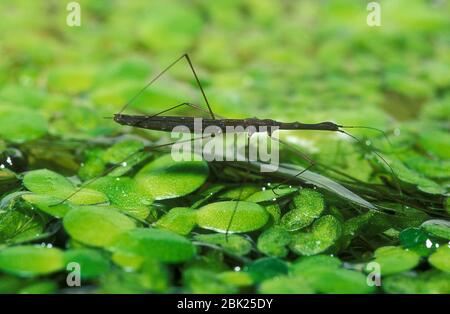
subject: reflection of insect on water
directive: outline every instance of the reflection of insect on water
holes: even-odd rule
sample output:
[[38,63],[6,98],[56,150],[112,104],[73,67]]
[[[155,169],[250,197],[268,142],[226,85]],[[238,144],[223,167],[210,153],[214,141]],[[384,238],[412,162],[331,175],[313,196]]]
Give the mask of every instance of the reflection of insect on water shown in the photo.
[[[173,62],[154,78],[132,98],[125,105],[113,118],[116,123],[145,129],[170,132],[176,127],[183,126],[192,134],[201,133],[202,137],[195,137],[187,141],[201,140],[215,135],[216,134],[206,131],[212,127],[216,129],[217,133],[221,133],[225,134],[231,130],[235,131],[242,126],[241,132],[246,132],[250,129],[259,130],[266,130],[267,135],[272,139],[286,146],[298,156],[308,162],[309,166],[303,169],[290,177],[294,178],[299,177],[306,173],[316,164],[310,157],[281,140],[272,136],[272,129],[285,130],[309,130],[335,132],[343,133],[359,142],[361,141],[344,130],[346,128],[363,128],[370,129],[384,133],[383,131],[371,127],[359,126],[345,126],[329,122],[324,122],[309,124],[298,122],[281,122],[270,119],[260,119],[256,118],[242,119],[228,119],[215,115],[210,105],[200,81],[197,75],[192,62],[188,54],[184,54]],[[207,106],[207,110],[197,105],[187,102],[179,104],[153,115],[132,115],[122,114],[127,107],[167,71],[182,59],[186,60],[190,68]],[[184,106],[188,106],[197,110],[205,112],[209,114],[210,118],[206,119],[202,119],[202,123],[200,129],[197,128],[194,117],[172,116],[166,116],[162,114]],[[173,145],[181,141],[154,146],[147,147],[127,157],[121,164],[139,152],[156,150]],[[229,230],[236,212],[238,201],[236,204],[228,224],[226,235],[228,235]],[[276,194],[276,189],[291,179],[286,180],[272,187],[272,191]],[[380,154],[375,151],[373,151],[389,168],[390,167]],[[96,178],[84,183],[83,187],[96,180]],[[243,189],[241,188],[237,199],[240,200]],[[78,190],[71,194],[66,200],[72,197]],[[115,166],[102,175],[102,176],[113,170]],[[376,208],[367,202],[368,207]]]

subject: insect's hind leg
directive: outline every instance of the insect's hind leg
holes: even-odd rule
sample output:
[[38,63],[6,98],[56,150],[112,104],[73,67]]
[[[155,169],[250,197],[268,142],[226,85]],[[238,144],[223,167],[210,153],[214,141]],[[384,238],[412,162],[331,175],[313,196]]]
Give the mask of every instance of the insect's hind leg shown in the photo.
[[[228,242],[230,228],[231,228],[233,220],[235,216],[238,209],[239,203],[243,194],[244,186],[245,186],[247,182],[247,178],[249,177],[250,171],[250,167],[247,167],[247,172],[242,182],[237,199],[237,201],[235,205],[231,216],[227,226],[225,236],[226,242]],[[246,141],[245,146],[246,146],[245,151],[247,151],[247,146],[249,149],[250,145],[250,138],[249,136],[247,137],[248,141]],[[246,157],[249,164],[250,166],[250,158],[248,157],[249,158]]]
[[187,62],[192,72],[196,82],[200,90],[208,109],[208,113],[209,113],[212,119],[215,119],[215,115],[213,112],[208,100],[205,92],[196,72],[192,62],[188,54],[185,53],[179,57],[168,66],[164,69],[149,82],[136,94],[128,101],[118,113],[120,114],[136,99],[148,88],[176,64],[184,58]]
[[134,152],[119,162],[115,164],[103,172],[99,175],[85,182],[72,193],[67,196],[66,198],[61,201],[49,206],[55,206],[60,205],[71,199],[71,198],[77,194],[82,190],[113,171],[117,168],[122,165],[128,161],[133,157],[140,153],[149,152],[177,144],[195,141],[196,140],[200,140],[210,136],[211,135],[204,135],[206,136],[197,137],[187,140],[171,142],[154,146],[150,146],[142,148]]
[[309,165],[291,178],[284,180],[276,185],[272,188],[272,192],[277,195],[276,190],[276,189],[285,184],[293,179],[298,177],[302,175],[304,173],[308,171],[312,168],[318,164],[310,157],[306,154],[302,152],[298,149],[283,141],[277,138],[271,137],[272,139],[277,141],[285,146],[290,150],[296,154],[309,163]]

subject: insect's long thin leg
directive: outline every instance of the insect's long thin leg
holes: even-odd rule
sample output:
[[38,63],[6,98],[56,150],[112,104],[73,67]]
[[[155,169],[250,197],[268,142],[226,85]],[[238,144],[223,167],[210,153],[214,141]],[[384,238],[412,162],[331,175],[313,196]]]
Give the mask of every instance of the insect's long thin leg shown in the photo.
[[[228,239],[229,231],[238,208],[238,206],[242,196],[244,187],[246,183],[249,176],[250,171],[250,167],[247,167],[247,175],[245,176],[241,186],[240,189],[238,196],[237,201],[235,205],[231,216],[227,226],[225,236],[226,242],[228,242]],[[249,144],[251,139],[247,135],[248,143],[246,140],[245,147],[245,151],[244,153],[248,151],[250,146]],[[246,158],[249,164],[250,164],[250,157],[249,157],[247,158]],[[248,144],[248,146],[247,147],[247,142]]]
[[67,201],[89,185],[95,182],[99,179],[107,175],[127,161],[134,156],[140,153],[153,151],[179,143],[191,142],[196,140],[203,139],[211,135],[205,135],[205,136],[193,138],[188,140],[179,141],[167,143],[149,147],[145,147],[136,151],[129,155],[120,162],[115,164],[103,172],[99,175],[85,182],[77,189],[61,201],[57,203],[49,206],[56,206],[61,204]]
[[[385,164],[386,164],[390,171],[395,182],[396,187],[402,200],[404,199],[404,196],[399,182],[395,173],[393,169],[383,156],[375,150],[373,149],[369,151],[373,153]],[[343,130],[338,130],[338,132],[342,133],[350,137],[360,144],[365,148],[366,147],[359,138]]]
[[183,55],[178,58],[170,64],[157,75],[148,83],[136,94],[122,107],[118,114],[120,114],[136,99],[148,88],[164,74],[171,68],[181,60],[185,58],[193,74],[197,84],[201,92],[208,109],[208,113],[211,115],[212,119],[215,119],[215,116],[210,105],[205,92],[196,72],[192,62],[188,54],[184,53]]
[[212,119],[215,119],[215,116],[212,110],[210,105],[203,88],[199,79],[197,75],[192,62],[188,54],[186,52],[183,56],[185,57],[191,69],[196,80],[197,84],[200,89],[204,99],[207,106]]
[[[275,138],[272,137],[272,139],[277,141],[282,144],[305,160],[305,161],[309,162],[309,166],[308,166],[304,169],[292,177],[295,178],[300,176],[304,173],[309,170],[316,165],[316,162],[310,157],[309,156],[298,149],[292,146],[286,142],[282,140]],[[277,194],[275,190],[276,189],[286,183],[292,180],[292,178],[289,178],[285,180],[273,187],[272,190],[274,194]]]

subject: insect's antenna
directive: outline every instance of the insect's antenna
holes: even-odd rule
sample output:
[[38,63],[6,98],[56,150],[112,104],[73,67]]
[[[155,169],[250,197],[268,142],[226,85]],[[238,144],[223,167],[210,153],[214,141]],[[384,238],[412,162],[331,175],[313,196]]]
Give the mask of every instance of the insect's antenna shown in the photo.
[[120,114],[136,99],[149,87],[164,74],[173,66],[183,58],[186,56],[184,55],[182,55],[174,61],[168,66],[164,69],[157,75],[148,83],[136,94],[127,102],[119,112],[118,114]]
[[[378,153],[375,149],[372,149],[371,152],[372,152],[381,160],[385,163],[390,170],[391,173],[395,182],[396,188],[398,189],[401,199],[404,199],[404,196],[398,180],[396,175],[393,169],[382,155]],[[361,140],[355,136],[343,130],[338,130],[338,132],[345,134],[350,137],[356,141],[360,144],[364,146],[365,146]],[[371,127],[366,127],[369,128]]]
[[379,132],[380,133],[381,133],[391,147],[392,147],[392,144],[386,132],[380,129],[368,126],[338,126],[341,128],[346,128],[363,129],[367,129]]

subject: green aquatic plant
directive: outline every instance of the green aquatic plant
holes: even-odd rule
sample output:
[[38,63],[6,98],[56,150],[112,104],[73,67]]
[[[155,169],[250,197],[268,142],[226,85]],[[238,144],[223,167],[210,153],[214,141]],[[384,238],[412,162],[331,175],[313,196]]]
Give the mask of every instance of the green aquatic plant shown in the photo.
[[[0,293],[399,293],[450,293],[449,254],[450,226],[450,170],[449,151],[450,82],[449,55],[450,22],[446,2],[397,0],[383,11],[383,27],[369,29],[365,22],[367,12],[355,1],[342,0],[319,3],[308,1],[197,1],[190,3],[168,0],[163,4],[144,1],[120,1],[102,2],[79,0],[83,10],[83,26],[75,29],[54,22],[67,13],[64,5],[42,5],[35,1],[0,2],[2,15],[0,73]],[[329,120],[343,125],[376,128],[346,128],[353,137],[331,132],[282,131],[279,138],[290,146],[280,145],[280,165],[274,172],[260,173],[261,162],[177,159],[166,149],[152,149],[174,140],[168,134],[118,125],[110,118],[130,101],[125,113],[154,114],[186,101],[203,106],[195,80],[181,63],[130,102],[152,76],[183,52],[189,52],[215,114],[229,118],[244,119],[253,117],[310,123]],[[175,116],[207,116],[186,105],[168,113]],[[70,288],[65,279],[79,270],[82,287]],[[375,266],[379,266],[381,286],[369,285]]]

